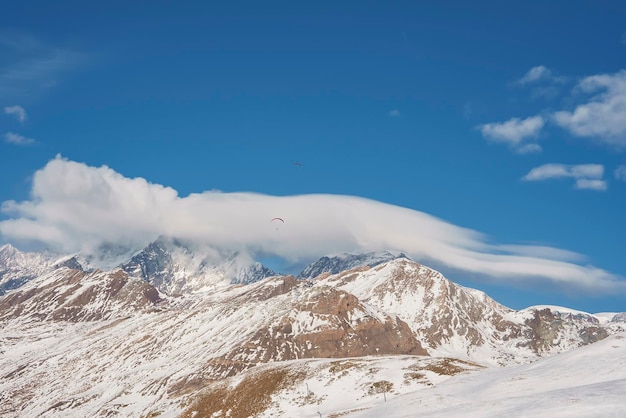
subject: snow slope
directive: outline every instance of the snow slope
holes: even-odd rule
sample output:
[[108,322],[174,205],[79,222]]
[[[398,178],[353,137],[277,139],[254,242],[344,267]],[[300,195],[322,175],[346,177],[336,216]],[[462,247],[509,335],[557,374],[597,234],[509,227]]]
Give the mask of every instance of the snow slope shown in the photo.
[[478,365],[447,358],[435,358],[423,356],[371,356],[355,358],[300,360],[262,365],[247,371],[240,376],[216,383],[198,395],[196,399],[181,416],[225,416],[235,418],[252,416],[259,417],[301,417],[338,416],[343,413],[371,408],[388,399],[437,385],[454,375],[480,369]]
[[437,417],[456,417],[461,416],[484,417],[519,416],[538,417],[624,417],[626,409],[626,333],[619,333],[599,342],[528,364],[514,367],[490,369],[475,373],[456,376],[434,387],[381,402],[375,407],[349,416],[363,418],[393,417],[397,418],[422,416]]

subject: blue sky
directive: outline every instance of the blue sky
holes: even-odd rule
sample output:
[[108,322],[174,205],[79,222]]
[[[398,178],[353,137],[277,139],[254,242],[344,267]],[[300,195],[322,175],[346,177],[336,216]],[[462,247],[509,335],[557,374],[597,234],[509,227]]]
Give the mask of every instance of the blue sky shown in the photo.
[[[291,2],[185,2],[152,2],[148,4],[22,1],[3,5],[0,21],[0,202],[4,202],[0,225],[1,240],[25,245],[34,239],[58,246],[63,238],[83,242],[115,239],[94,227],[117,231],[102,218],[85,218],[83,224],[50,215],[54,210],[72,213],[71,208],[95,205],[99,198],[77,202],[73,175],[93,178],[83,196],[97,196],[98,184],[121,185],[120,198],[143,187],[171,188],[188,212],[196,194],[211,190],[230,202],[227,211],[238,224],[251,218],[240,202],[256,195],[271,200],[268,216],[283,216],[281,204],[293,219],[323,227],[290,236],[288,248],[244,232],[226,243],[244,246],[255,254],[278,255],[283,250],[294,264],[312,259],[319,252],[406,246],[415,258],[433,264],[455,282],[484,290],[505,305],[518,308],[534,304],[558,304],[589,311],[625,311],[626,171],[626,4],[606,1],[500,2],[329,2],[298,4]],[[478,259],[504,253],[518,257],[531,252],[535,258],[522,260],[528,268],[511,275],[504,268],[486,274],[446,246],[438,254],[411,242],[445,236],[445,243],[471,247]],[[408,228],[387,223],[388,216],[400,216],[397,207],[428,214],[454,226],[448,236],[420,232],[429,225],[408,219]],[[533,269],[544,257],[578,267],[576,279],[568,280],[557,272],[539,278]],[[196,205],[207,209],[199,222],[232,226],[210,202]],[[346,230],[336,214],[357,206],[359,223]],[[146,226],[137,234],[146,239],[161,231]],[[345,195],[368,199],[364,204],[341,200]],[[162,213],[155,224],[176,223]],[[131,180],[144,178],[149,186]],[[169,202],[169,195],[154,202]]]

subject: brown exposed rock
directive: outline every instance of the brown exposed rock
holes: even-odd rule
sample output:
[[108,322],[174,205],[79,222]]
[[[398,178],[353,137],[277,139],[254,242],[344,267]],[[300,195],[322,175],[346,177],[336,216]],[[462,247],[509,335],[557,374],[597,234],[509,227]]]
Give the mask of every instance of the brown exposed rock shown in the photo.
[[[403,354],[428,355],[406,323],[397,318],[382,314],[380,319],[369,315],[364,307],[356,297],[344,291],[333,288],[326,288],[294,307],[293,315],[284,316],[269,326],[259,330],[244,344],[232,352],[208,363],[207,370],[210,375],[220,377],[231,376],[259,363],[307,358],[331,358],[354,357],[382,354]],[[302,313],[313,323],[324,324],[312,329],[302,329]]]

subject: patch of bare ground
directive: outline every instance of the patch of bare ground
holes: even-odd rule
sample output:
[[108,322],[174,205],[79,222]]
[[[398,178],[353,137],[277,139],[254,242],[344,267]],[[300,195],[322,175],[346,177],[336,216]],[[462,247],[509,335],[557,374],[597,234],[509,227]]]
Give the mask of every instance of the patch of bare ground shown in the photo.
[[367,395],[373,395],[383,393],[389,393],[393,388],[393,383],[385,380],[373,382],[367,384]]
[[295,383],[301,381],[303,377],[300,373],[291,371],[285,368],[278,369],[267,369],[252,373],[244,378],[240,383],[233,387],[223,384],[217,384],[207,389],[192,402],[191,406],[184,411],[180,418],[205,417],[214,417],[245,418],[257,416],[272,405],[271,396],[278,391],[289,387],[293,387]]
[[141,418],[155,418],[161,415],[162,415],[162,411],[153,411],[155,412],[151,412]]
[[403,384],[407,385],[413,382],[417,382],[422,383],[428,386],[432,386],[433,385],[427,378],[425,374],[417,372],[408,372],[403,375],[404,379]]
[[480,368],[484,367],[474,363],[452,358],[444,358],[436,362],[431,363],[423,367],[424,370],[428,370],[441,375],[453,376],[460,373],[467,371],[468,369],[461,366],[458,363],[469,366],[472,368]]
[[329,372],[334,374],[339,373],[343,376],[347,374],[347,370],[354,368],[361,368],[362,366],[358,364],[348,360],[344,361],[332,361],[328,370]]

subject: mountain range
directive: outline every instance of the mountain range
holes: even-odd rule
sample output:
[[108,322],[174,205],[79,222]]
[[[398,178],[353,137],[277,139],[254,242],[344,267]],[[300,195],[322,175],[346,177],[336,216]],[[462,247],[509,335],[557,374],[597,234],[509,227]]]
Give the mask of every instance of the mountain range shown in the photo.
[[622,338],[626,330],[626,316],[622,313],[591,314],[553,306],[539,306],[517,311],[503,306],[484,293],[455,284],[436,271],[399,253],[343,254],[324,257],[303,269],[299,275],[280,275],[243,254],[162,237],[140,250],[128,254],[114,268],[102,269],[90,264],[90,258],[79,254],[59,256],[48,253],[22,252],[9,245],[0,247],[0,359],[0,416],[141,416],[313,416],[350,413],[381,410],[381,401],[427,388],[437,388],[444,380],[534,364],[613,338]]

